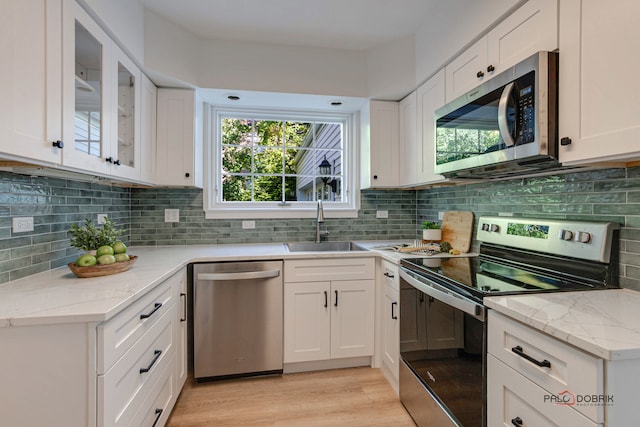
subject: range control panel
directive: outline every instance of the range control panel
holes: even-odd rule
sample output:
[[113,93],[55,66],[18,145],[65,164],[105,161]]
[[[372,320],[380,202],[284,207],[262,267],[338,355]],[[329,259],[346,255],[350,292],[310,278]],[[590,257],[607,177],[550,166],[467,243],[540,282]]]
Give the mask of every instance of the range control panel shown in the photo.
[[479,217],[476,237],[478,241],[547,253],[608,263],[609,261],[614,231],[619,230],[621,225],[615,223],[541,219],[535,218],[494,217]]

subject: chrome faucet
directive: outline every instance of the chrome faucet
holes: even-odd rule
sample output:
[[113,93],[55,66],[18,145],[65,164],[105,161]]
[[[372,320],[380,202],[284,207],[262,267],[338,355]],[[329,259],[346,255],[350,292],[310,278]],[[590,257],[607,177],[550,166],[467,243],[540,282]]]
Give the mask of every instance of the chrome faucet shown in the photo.
[[323,239],[327,237],[329,233],[328,231],[320,231],[320,224],[325,222],[323,209],[322,200],[318,200],[317,208],[316,227],[316,243],[320,243]]

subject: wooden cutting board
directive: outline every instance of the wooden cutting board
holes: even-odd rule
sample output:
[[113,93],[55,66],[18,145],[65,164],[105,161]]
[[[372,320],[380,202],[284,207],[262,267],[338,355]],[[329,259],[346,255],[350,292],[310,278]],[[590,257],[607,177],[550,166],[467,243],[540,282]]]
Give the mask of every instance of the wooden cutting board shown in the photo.
[[442,237],[441,242],[449,242],[453,248],[459,250],[463,253],[469,252],[471,246],[472,234],[474,222],[474,216],[472,212],[466,211],[445,211],[442,224]]

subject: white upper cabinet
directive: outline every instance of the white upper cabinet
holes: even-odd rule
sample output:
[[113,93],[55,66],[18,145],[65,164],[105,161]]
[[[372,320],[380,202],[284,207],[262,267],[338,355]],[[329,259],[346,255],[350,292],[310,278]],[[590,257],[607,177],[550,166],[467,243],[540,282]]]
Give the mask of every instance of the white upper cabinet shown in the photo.
[[361,188],[399,187],[399,109],[398,102],[388,101],[371,101],[362,113],[361,118],[363,126],[361,152]]
[[611,161],[628,161],[640,159],[640,80],[637,76],[640,65],[640,59],[637,54],[640,31],[637,20],[640,15],[640,2],[633,0],[620,0],[613,4],[582,0],[564,0],[560,3],[559,108],[559,135],[561,143],[559,150],[559,160],[566,165],[577,165]]
[[157,98],[157,142],[156,163],[157,173],[156,184],[164,186],[184,186],[203,187],[202,131],[196,127],[202,127],[202,105],[196,101],[196,94],[194,90],[184,89],[169,89],[159,88]]
[[116,67],[112,87],[113,102],[110,107],[116,119],[113,125],[112,131],[116,137],[111,139],[111,173],[119,177],[134,180],[141,180],[141,152],[140,148],[141,136],[141,73],[138,68],[120,49],[116,49],[115,56],[117,60],[111,65]]
[[141,74],[140,128],[140,157],[141,181],[151,183],[155,182],[156,176],[156,116],[157,94],[157,87],[143,74]]
[[480,84],[538,51],[552,51],[558,48],[558,5],[557,0],[530,0],[518,9],[446,66],[446,98],[448,102],[462,95]]
[[409,185],[418,182],[417,171],[418,163],[417,158],[420,154],[421,150],[421,145],[417,138],[418,129],[416,105],[416,92],[414,91],[399,102],[399,148],[400,152],[399,183],[402,185]]
[[431,183],[445,181],[443,176],[435,173],[435,111],[445,104],[445,69],[441,70],[420,86],[417,90],[417,107],[418,135],[417,140],[421,142],[417,145],[414,157],[416,177],[414,183],[419,184]]
[[112,136],[110,124],[114,118],[110,111],[110,97],[106,88],[112,83],[112,74],[114,70],[110,67],[113,52],[112,43],[108,36],[76,2],[64,2],[63,9],[63,127],[65,145],[62,162],[64,166],[93,172],[100,175],[109,175],[111,165],[105,160],[112,156],[109,141]]
[[0,70],[3,88],[0,104],[0,156],[8,159],[140,183],[141,177],[140,121],[141,85],[141,71],[79,4],[72,0],[31,0],[3,3],[0,18],[2,41],[0,51],[5,59]]
[[62,141],[61,114],[62,46],[61,17],[62,9],[61,0],[33,0],[29,1],[2,1],[0,17],[0,52],[3,58],[0,70],[0,153],[5,156],[56,164],[60,163],[62,150],[53,146],[53,142]]

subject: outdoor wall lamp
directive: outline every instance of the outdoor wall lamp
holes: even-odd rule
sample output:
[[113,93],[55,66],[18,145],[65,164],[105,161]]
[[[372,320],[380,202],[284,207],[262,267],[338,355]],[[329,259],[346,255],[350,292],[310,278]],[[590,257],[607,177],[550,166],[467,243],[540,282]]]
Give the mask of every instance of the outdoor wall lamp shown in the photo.
[[333,171],[333,167],[331,163],[327,160],[325,155],[325,157],[319,166],[319,172],[321,176],[321,180],[326,187],[327,185],[331,188],[332,192],[336,193],[338,188],[339,183],[339,179],[331,179],[326,175],[331,175]]

